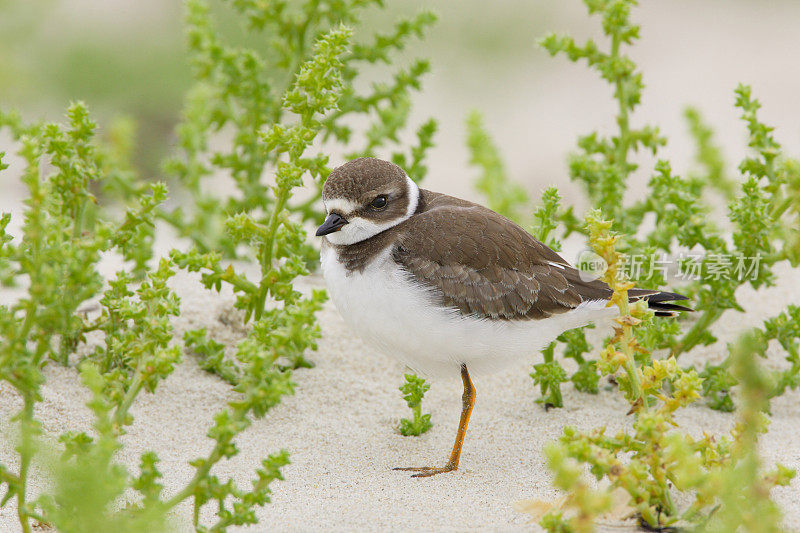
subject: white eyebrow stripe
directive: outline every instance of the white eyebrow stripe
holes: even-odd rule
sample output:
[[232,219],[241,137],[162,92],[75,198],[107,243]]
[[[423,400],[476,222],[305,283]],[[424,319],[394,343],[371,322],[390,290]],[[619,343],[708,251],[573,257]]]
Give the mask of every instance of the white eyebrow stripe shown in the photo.
[[407,185],[408,189],[408,202],[406,214],[406,219],[413,215],[416,211],[418,206],[420,191],[417,185],[410,177],[406,176]]
[[344,198],[332,198],[323,201],[327,212],[336,211],[344,216],[357,210],[361,206],[354,201]]

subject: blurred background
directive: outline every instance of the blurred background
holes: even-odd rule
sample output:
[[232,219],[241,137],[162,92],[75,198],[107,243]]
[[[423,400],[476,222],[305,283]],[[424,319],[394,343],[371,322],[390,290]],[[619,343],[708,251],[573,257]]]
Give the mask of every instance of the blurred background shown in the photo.
[[[406,61],[418,56],[430,58],[432,68],[415,100],[412,128],[431,115],[441,123],[429,164],[427,187],[477,200],[472,184],[476,172],[467,165],[464,119],[469,110],[479,109],[504,156],[511,175],[536,198],[544,187],[554,183],[570,201],[580,201],[576,186],[569,183],[565,161],[579,134],[612,130],[614,109],[610,89],[592,72],[561,57],[551,58],[535,44],[546,31],[568,32],[580,39],[599,36],[599,20],[588,18],[581,0],[500,0],[488,4],[474,0],[389,0],[389,12],[375,13],[366,24],[388,26],[394,18],[426,8],[436,11],[440,19],[424,43],[415,43],[405,54]],[[169,150],[190,74],[184,50],[180,0],[0,0],[0,106],[18,108],[26,118],[60,120],[69,100],[85,100],[102,128],[121,115],[131,117],[137,125],[136,164],[146,177],[158,178],[158,163]],[[674,169],[682,174],[690,166],[692,149],[682,112],[686,105],[697,106],[715,130],[729,162],[737,162],[745,152],[744,129],[733,106],[733,90],[739,81],[750,84],[763,105],[762,118],[777,128],[777,138],[791,153],[800,153],[800,2],[793,0],[673,0],[643,3],[633,16],[642,25],[641,40],[631,53],[643,72],[646,85],[643,101],[632,118],[634,125],[647,122],[659,125],[670,141],[661,155],[672,160]],[[0,209],[17,204],[21,193],[7,173],[0,174]],[[219,8],[220,25],[232,41],[240,37],[240,27],[229,11]],[[645,156],[640,174],[631,184],[631,195],[641,191],[652,166]],[[13,151],[6,137],[0,137],[0,150]]]

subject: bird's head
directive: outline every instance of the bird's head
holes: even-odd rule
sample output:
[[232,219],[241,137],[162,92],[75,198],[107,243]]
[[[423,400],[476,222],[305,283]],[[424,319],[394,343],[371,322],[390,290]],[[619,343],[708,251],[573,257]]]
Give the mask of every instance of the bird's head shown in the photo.
[[373,158],[358,158],[338,167],[330,174],[324,186],[322,196],[327,216],[326,220],[316,231],[316,236],[326,236],[329,242],[336,245],[350,245],[372,237],[406,220],[416,211],[419,197],[419,188],[398,165],[382,160]]

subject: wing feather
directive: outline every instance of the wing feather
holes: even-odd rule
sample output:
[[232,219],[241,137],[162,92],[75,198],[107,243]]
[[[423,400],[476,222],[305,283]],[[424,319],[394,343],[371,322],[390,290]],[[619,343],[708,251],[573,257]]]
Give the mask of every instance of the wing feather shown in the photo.
[[[443,305],[458,309],[462,312],[490,319],[540,319],[571,310],[587,299],[581,294],[585,284],[565,260],[520,227],[488,209],[461,201],[450,203],[438,196],[429,208],[408,220],[392,252],[394,260],[417,281],[439,296]],[[607,298],[611,292],[600,282],[589,282],[587,296],[603,295]]]

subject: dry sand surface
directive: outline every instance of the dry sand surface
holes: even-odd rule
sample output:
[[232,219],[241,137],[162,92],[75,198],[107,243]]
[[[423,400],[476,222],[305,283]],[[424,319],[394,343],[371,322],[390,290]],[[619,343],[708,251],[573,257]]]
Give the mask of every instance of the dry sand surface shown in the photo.
[[[285,446],[291,453],[292,464],[284,469],[286,481],[274,483],[273,503],[258,511],[260,522],[252,531],[359,530],[538,530],[511,506],[520,499],[557,499],[541,451],[545,444],[557,438],[566,424],[586,429],[606,424],[612,430],[628,424],[625,402],[615,390],[603,390],[596,396],[581,394],[565,385],[565,408],[546,411],[534,401],[538,396],[527,373],[532,360],[521,360],[518,366],[496,374],[475,377],[478,396],[459,471],[426,479],[411,479],[408,474],[390,470],[395,466],[439,464],[445,460],[451,446],[460,407],[461,386],[455,370],[452,379],[435,380],[423,408],[433,414],[434,428],[420,438],[402,436],[395,430],[399,417],[409,414],[397,390],[404,370],[401,364],[373,352],[349,332],[330,302],[320,315],[323,333],[318,353],[312,355],[317,367],[295,372],[296,394],[285,398],[265,419],[256,421],[237,441],[242,454],[218,466],[215,473],[244,485],[261,458]],[[187,460],[206,454],[212,443],[204,435],[214,415],[233,394],[227,384],[199,369],[190,357],[152,395],[143,393],[133,409],[135,419],[119,459],[133,469],[141,452],[152,448],[161,457],[167,495],[176,492],[193,474]],[[244,333],[232,315],[232,295],[205,291],[192,275],[180,275],[172,283],[182,299],[182,316],[175,321],[177,337],[186,329],[205,326],[220,340],[232,346]],[[88,430],[92,419],[84,404],[88,397],[73,369],[50,365],[37,416],[50,436],[68,430]],[[761,440],[764,459],[800,468],[800,392],[789,392],[773,403],[773,418],[769,433]],[[800,282],[797,271],[782,271],[779,286],[757,295],[744,288],[738,295],[748,314],[728,313],[714,331],[729,340],[747,325],[790,303],[800,303]],[[726,433],[733,423],[733,416],[698,406],[687,409],[680,419],[691,432]],[[786,524],[800,530],[800,479],[788,487],[775,489],[774,495],[786,512]],[[5,384],[0,385],[0,430],[8,436],[9,418],[19,406],[19,401]],[[0,532],[18,532],[13,504],[0,511]],[[186,504],[177,511],[174,522],[178,531],[190,531],[191,510]],[[0,440],[0,462],[16,466],[9,441]],[[694,358],[719,358],[721,354],[695,351]],[[42,477],[34,475],[32,493],[42,487]],[[318,277],[305,283],[319,286]]]

